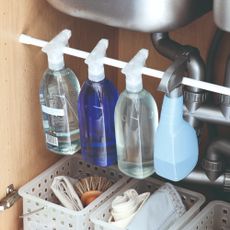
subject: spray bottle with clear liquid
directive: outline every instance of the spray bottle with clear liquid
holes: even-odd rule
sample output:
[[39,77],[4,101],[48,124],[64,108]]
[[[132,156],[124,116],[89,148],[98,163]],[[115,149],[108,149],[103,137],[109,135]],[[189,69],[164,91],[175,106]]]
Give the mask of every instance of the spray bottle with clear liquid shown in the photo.
[[126,89],[121,94],[118,100],[115,110],[115,129],[117,146],[118,166],[121,171],[127,175],[139,179],[143,179],[154,173],[153,155],[154,145],[154,137],[158,122],[158,110],[154,99],[150,93],[143,88],[142,77],[141,75],[142,69],[148,56],[148,50],[142,48],[134,57],[122,70],[122,73],[126,75]]
[[47,148],[52,152],[65,155],[71,155],[77,152],[80,148],[80,139],[78,123],[77,106],[77,102],[80,89],[80,84],[74,73],[70,68],[66,68],[64,63],[63,50],[68,43],[71,34],[70,30],[65,29],[49,42],[42,50],[44,52],[48,54],[48,68],[45,72],[42,80],[40,84],[40,100],[43,122],[43,126]]

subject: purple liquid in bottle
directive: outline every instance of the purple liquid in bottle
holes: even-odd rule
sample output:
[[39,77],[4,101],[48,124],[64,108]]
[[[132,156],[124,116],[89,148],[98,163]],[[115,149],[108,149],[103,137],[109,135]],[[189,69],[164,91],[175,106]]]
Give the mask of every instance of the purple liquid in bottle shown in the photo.
[[79,122],[81,145],[81,149],[82,155],[84,160],[98,166],[108,166],[114,164],[117,160],[116,143],[115,136],[114,117],[114,113],[115,107],[118,97],[118,93],[112,82],[105,78],[102,81],[96,82],[88,80],[84,83],[80,92],[78,100],[78,110]]

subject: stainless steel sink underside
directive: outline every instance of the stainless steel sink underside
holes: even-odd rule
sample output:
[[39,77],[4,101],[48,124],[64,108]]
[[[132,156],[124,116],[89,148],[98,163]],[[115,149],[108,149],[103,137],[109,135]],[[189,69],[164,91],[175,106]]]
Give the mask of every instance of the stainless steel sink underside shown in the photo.
[[72,16],[81,18],[120,28],[145,32],[161,32],[170,31],[187,24],[205,13],[212,8],[212,0],[47,0],[51,5],[62,12]]

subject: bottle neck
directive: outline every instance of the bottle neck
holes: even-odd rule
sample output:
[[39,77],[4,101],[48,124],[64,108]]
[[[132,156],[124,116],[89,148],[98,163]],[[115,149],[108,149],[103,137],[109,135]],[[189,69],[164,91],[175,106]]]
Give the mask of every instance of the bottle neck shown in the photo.
[[52,57],[54,56],[48,55],[48,68],[51,70],[55,71],[59,71],[63,69],[64,69],[65,65],[64,61],[64,57],[62,56],[60,56],[57,58]]
[[126,90],[129,92],[133,93],[137,93],[141,91],[142,91],[143,87],[142,77],[141,76],[139,77],[135,77],[131,75],[126,75]]
[[105,77],[104,71],[97,72],[97,73],[92,70],[90,69],[92,68],[88,68],[88,78],[90,81],[97,82],[101,81],[106,78]]

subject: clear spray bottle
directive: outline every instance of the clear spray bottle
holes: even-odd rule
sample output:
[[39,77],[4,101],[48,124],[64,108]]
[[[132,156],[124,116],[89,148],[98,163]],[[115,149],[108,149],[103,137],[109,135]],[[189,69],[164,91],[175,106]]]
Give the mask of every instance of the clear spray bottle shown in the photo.
[[158,122],[158,110],[154,99],[150,93],[143,88],[142,77],[141,75],[142,69],[148,56],[148,50],[142,48],[134,57],[122,70],[122,73],[126,75],[126,89],[121,94],[118,100],[115,110],[115,127],[117,147],[118,165],[119,169],[128,176],[140,179],[144,179],[154,173],[153,157],[154,141],[154,137]]
[[80,140],[78,124],[77,103],[80,87],[79,82],[74,73],[71,69],[65,67],[63,53],[63,49],[68,43],[71,34],[70,30],[65,29],[49,42],[42,50],[44,52],[48,54],[48,67],[43,76],[40,86],[40,100],[43,122],[43,126],[47,148],[51,151],[60,154],[71,155],[77,152],[80,148]]

